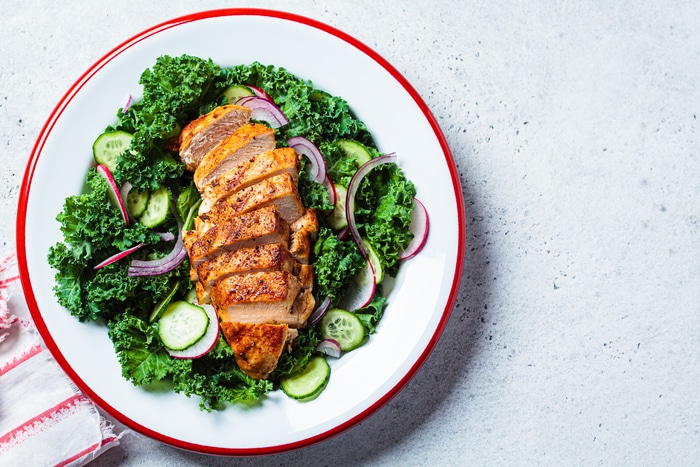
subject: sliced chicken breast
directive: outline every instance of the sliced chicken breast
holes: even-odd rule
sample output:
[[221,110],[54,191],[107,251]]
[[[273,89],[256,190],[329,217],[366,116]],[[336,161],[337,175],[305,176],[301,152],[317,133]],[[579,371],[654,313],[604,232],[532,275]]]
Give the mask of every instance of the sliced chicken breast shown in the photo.
[[272,243],[282,243],[288,246],[289,238],[289,224],[281,219],[273,207],[265,207],[230,219],[226,223],[213,226],[200,236],[196,231],[189,231],[184,234],[183,241],[188,252],[191,266],[194,271],[202,261],[209,259],[222,252],[228,250]]
[[188,171],[194,172],[204,156],[235,130],[248,123],[250,119],[251,111],[245,107],[233,105],[218,106],[210,112],[195,119],[183,128],[179,137],[179,152],[181,160],[185,163]]
[[286,147],[258,154],[242,162],[201,188],[202,202],[200,212],[207,212],[217,200],[224,198],[241,189],[248,187],[269,177],[289,172],[296,184],[299,168],[299,155],[291,148]]
[[223,321],[221,327],[225,338],[233,351],[235,360],[241,370],[247,375],[255,379],[266,379],[276,367],[282,353],[288,345],[288,327],[282,324],[252,323],[231,322]]
[[290,244],[289,248],[291,253],[299,263],[308,264],[310,260],[312,247],[318,236],[319,227],[317,213],[315,209],[307,209],[306,212],[290,225],[291,232],[290,237]]
[[230,276],[222,279],[211,287],[211,299],[214,307],[223,321],[258,323],[285,324],[298,329],[301,325],[297,316],[290,313],[293,304],[303,285],[290,271],[271,271],[269,272],[259,272]]
[[242,274],[251,272],[280,271],[293,271],[296,263],[293,257],[284,243],[272,243],[224,251],[210,259],[200,262],[196,268],[197,277],[202,286],[203,299],[207,300],[212,286],[218,281],[233,274]]
[[217,201],[208,212],[200,212],[199,219],[214,224],[222,223],[231,218],[265,206],[274,206],[280,216],[286,221],[291,223],[298,218],[306,211],[293,178],[289,173],[284,173],[263,180],[253,185],[235,192],[229,196]]
[[273,150],[276,146],[274,130],[262,124],[249,123],[238,128],[203,157],[195,171],[193,178],[196,186],[200,189],[235,166],[257,154]]

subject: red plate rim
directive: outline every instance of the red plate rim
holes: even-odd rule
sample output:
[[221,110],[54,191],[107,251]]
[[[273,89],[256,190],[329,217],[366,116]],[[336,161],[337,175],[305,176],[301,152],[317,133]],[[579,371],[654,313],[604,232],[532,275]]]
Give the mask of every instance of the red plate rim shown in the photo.
[[[352,36],[322,22],[292,13],[274,10],[251,8],[233,8],[203,11],[171,19],[149,28],[125,41],[106,54],[88,69],[67,91],[53,110],[43,127],[32,150],[23,178],[19,196],[16,232],[18,267],[23,289],[30,312],[36,326],[46,345],[63,370],[83,392],[108,414],[125,425],[146,436],[181,449],[207,454],[230,456],[248,456],[267,455],[291,451],[316,444],[344,432],[376,412],[401,391],[423,365],[433,350],[446,326],[457,298],[465,259],[466,237],[465,208],[461,185],[455,163],[447,141],[431,111],[412,85],[386,60],[373,50]],[[44,145],[56,122],[67,106],[84,85],[102,68],[121,53],[149,37],[182,24],[217,17],[228,16],[265,16],[295,22],[321,30],[343,40],[371,58],[387,71],[409,94],[424,114],[440,144],[448,166],[456,200],[459,231],[458,252],[449,296],[440,321],[429,343],[412,367],[395,386],[372,405],[356,416],[320,434],[295,442],[260,448],[222,448],[191,443],[165,436],[148,428],[125,416],[108,404],[83,381],[61,353],[51,336],[39,310],[29,274],[26,255],[27,247],[25,240],[26,211],[33,175]]]

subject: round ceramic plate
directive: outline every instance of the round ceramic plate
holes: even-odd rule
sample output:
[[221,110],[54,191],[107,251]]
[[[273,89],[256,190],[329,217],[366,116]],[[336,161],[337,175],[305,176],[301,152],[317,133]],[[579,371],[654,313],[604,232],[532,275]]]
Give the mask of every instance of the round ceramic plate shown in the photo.
[[[269,10],[236,9],[205,12],[172,20],[149,29],[122,43],[86,71],[63,97],[47,121],[35,145],[27,167],[20,196],[17,239],[21,278],[35,323],[54,357],[78,387],[114,418],[141,433],[173,446],[200,452],[225,455],[269,454],[303,447],[331,437],[365,419],[396,395],[419,369],[435,345],[449,317],[459,286],[465,246],[465,229],[463,199],[454,162],[442,132],[422,99],[402,75],[377,53],[349,35],[311,19]],[[427,243],[421,253],[403,264],[388,294],[388,306],[377,333],[362,348],[331,362],[332,374],[328,387],[316,400],[300,404],[276,390],[256,406],[234,406],[212,413],[199,410],[199,400],[171,392],[155,392],[136,387],[122,378],[120,367],[103,325],[80,323],[56,303],[52,290],[55,272],[46,264],[49,247],[63,239],[56,219],[66,197],[82,192],[86,171],[92,165],[91,143],[114,118],[115,110],[124,105],[128,95],[140,96],[139,75],[161,55],[188,54],[210,59],[223,66],[260,62],[282,67],[334,95],[345,97],[358,118],[367,124],[382,152],[397,152],[400,164],[430,213],[431,228]]]

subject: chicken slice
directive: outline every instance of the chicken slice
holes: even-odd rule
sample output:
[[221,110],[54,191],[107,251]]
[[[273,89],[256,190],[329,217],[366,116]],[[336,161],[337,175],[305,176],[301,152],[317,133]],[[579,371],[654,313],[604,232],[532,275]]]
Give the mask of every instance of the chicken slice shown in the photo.
[[290,313],[294,318],[292,319],[298,324],[297,328],[302,328],[306,327],[307,322],[316,305],[316,302],[310,289],[302,289],[293,304]]
[[295,258],[299,263],[306,264],[310,261],[312,246],[318,236],[319,227],[317,213],[315,209],[308,209],[305,213],[290,225],[291,234],[290,235],[290,251]]
[[300,283],[302,288],[299,293],[292,306],[290,313],[295,316],[296,322],[301,324],[298,327],[302,328],[306,326],[306,322],[314,310],[316,303],[312,293],[314,282],[314,269],[312,265],[302,264],[297,263],[294,268],[294,272]]
[[295,267],[295,260],[284,243],[272,243],[224,251],[210,259],[205,260],[199,263],[196,268],[196,275],[201,285],[201,296],[198,292],[199,300],[208,302],[211,288],[218,280],[232,275],[253,272],[276,271],[293,271]]
[[203,157],[194,173],[194,182],[199,189],[235,166],[255,155],[264,152],[270,151],[276,147],[274,130],[262,124],[248,123],[236,129],[233,133],[223,140]]
[[224,223],[231,218],[265,206],[274,206],[280,216],[286,221],[291,223],[300,217],[304,213],[305,208],[298,192],[297,186],[291,174],[285,173],[267,178],[253,185],[235,192],[229,196],[217,201],[208,212],[200,212],[199,216],[200,220],[215,224]]
[[241,248],[271,243],[278,243],[289,244],[289,224],[279,217],[274,207],[266,207],[232,218],[226,223],[213,226],[201,235],[196,231],[186,231],[183,237],[183,241],[189,256],[191,267],[194,271],[202,261],[209,259],[226,250]]
[[233,351],[235,360],[241,370],[247,375],[255,379],[266,379],[276,367],[282,353],[288,346],[288,326],[283,324],[247,323],[223,321],[221,327],[225,338]]
[[220,176],[215,178],[208,184],[201,187],[202,203],[200,212],[207,212],[215,202],[239,190],[255,184],[268,177],[286,173],[290,173],[296,184],[299,168],[299,155],[291,148],[285,147],[258,154],[240,163]]
[[216,108],[210,112],[199,117],[191,122],[182,129],[179,138],[179,152],[181,160],[185,163],[188,171],[194,172],[204,156],[236,129],[248,123],[250,119],[251,110],[243,106],[231,105],[223,105]]
[[271,271],[234,275],[221,279],[211,287],[211,301],[223,321],[258,323],[285,324],[295,328],[300,327],[302,323],[298,323],[298,316],[289,312],[302,287],[300,282],[290,271]]

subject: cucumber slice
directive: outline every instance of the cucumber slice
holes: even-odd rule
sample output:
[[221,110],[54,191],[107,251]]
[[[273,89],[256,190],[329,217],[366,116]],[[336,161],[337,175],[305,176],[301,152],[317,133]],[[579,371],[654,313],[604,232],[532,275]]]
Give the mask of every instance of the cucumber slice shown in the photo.
[[227,99],[229,104],[235,104],[236,101],[242,97],[255,95],[255,93],[248,87],[244,85],[233,85],[224,90],[223,94]]
[[347,188],[339,184],[335,184],[336,199],[334,209],[326,218],[330,226],[333,230],[338,231],[348,226],[348,222],[346,214],[346,210]]
[[158,322],[158,332],[163,345],[172,350],[183,350],[190,347],[196,343],[205,335],[209,322],[209,318],[205,310],[201,307],[182,300],[169,303],[163,312]]
[[336,308],[327,311],[319,323],[320,327],[320,334],[323,339],[333,339],[339,342],[342,351],[350,351],[362,345],[365,337],[365,329],[361,321],[355,314],[345,310]]
[[375,283],[378,284],[382,282],[384,274],[383,272],[383,268],[378,255],[374,248],[366,239],[362,239],[362,243],[365,248],[367,252],[367,258],[371,264],[374,272]]
[[149,228],[155,227],[167,220],[170,214],[170,206],[171,194],[169,188],[162,186],[150,193],[147,204],[146,209],[139,219],[140,223]]
[[326,386],[330,377],[330,367],[324,357],[314,356],[309,361],[306,367],[301,371],[280,381],[280,386],[284,393],[292,398],[303,401],[308,401],[318,396]]
[[362,144],[356,141],[352,140],[341,139],[336,141],[335,143],[343,152],[345,156],[355,159],[358,168],[365,164],[367,162],[372,159],[372,157],[368,149]]
[[139,192],[133,189],[128,192],[125,200],[126,204],[126,208],[128,212],[133,218],[137,218],[141,216],[145,212],[150,194],[148,190],[146,190]]
[[97,137],[92,147],[94,159],[97,164],[104,164],[109,168],[111,172],[115,171],[118,157],[130,146],[133,136],[129,133],[122,131],[112,131],[104,133]]
[[160,318],[165,309],[172,299],[179,287],[179,282],[174,282],[169,293],[158,302],[154,307],[149,317],[149,323],[153,323],[155,321]]

